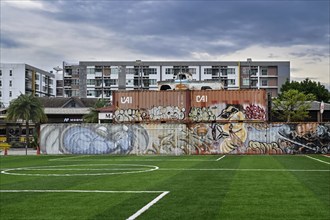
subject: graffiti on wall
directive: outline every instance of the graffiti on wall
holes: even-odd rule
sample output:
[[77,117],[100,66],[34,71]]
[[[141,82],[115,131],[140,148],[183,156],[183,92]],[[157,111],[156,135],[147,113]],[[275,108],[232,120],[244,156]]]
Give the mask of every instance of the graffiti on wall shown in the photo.
[[[266,111],[264,106],[260,106],[255,104],[245,105],[247,106],[239,105],[227,105],[223,104],[217,104],[207,107],[193,107],[189,110],[188,115],[189,120],[196,122],[203,122],[219,120],[259,120],[263,121],[266,120]],[[114,120],[117,122],[129,122],[149,120],[152,121],[166,121],[170,120],[177,121],[184,120],[186,117],[186,108],[180,108],[177,106],[156,106],[149,109],[117,109],[114,113]]]
[[159,107],[154,107],[150,109],[120,109],[116,110],[114,114],[114,118],[116,122],[128,122],[137,121],[150,120],[154,121],[171,120],[177,120],[175,121],[183,120],[185,117],[185,108],[180,108],[176,106],[167,106],[165,107],[161,106],[157,106]]
[[145,129],[138,125],[128,125],[130,126],[122,125],[110,126],[109,124],[103,125],[94,124],[92,125],[87,124],[85,125],[64,125],[45,125],[41,127],[40,146],[42,151],[47,154],[125,154],[134,153],[134,149],[146,148],[148,144],[148,135]]
[[[43,153],[48,154],[133,154],[144,155],[149,154],[156,155],[160,154],[171,155],[212,154],[291,154],[330,153],[330,124],[307,123],[289,124],[247,123],[228,120],[227,122],[176,124],[167,123],[163,124],[80,124],[73,125],[65,124],[53,124],[43,125],[40,132],[40,146]],[[221,117],[230,118],[242,117],[241,111],[227,109],[223,113]],[[227,113],[232,111],[232,115]]]
[[266,112],[265,107],[254,104],[244,106],[240,105],[230,105],[219,104],[209,107],[192,107],[188,115],[190,120],[194,121],[194,122],[222,120],[255,120],[266,121]]

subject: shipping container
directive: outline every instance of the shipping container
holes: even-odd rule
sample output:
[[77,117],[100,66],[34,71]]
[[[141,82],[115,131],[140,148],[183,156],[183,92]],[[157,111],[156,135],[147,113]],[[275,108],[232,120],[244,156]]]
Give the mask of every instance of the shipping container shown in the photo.
[[114,122],[193,122],[234,121],[267,121],[267,97],[266,90],[171,90],[161,91],[139,90],[133,90],[131,91],[116,91],[113,93],[114,117]]
[[266,90],[190,90],[191,104],[189,112],[189,119],[192,121],[220,121],[224,120],[251,121],[267,121],[267,95]]
[[171,90],[165,91],[137,90],[130,91],[115,91],[113,94],[113,104],[115,109],[114,116],[114,122],[138,122],[142,121],[146,122],[151,121],[157,121],[161,122],[172,121],[181,122],[186,120],[187,115],[187,111],[190,107],[190,98],[189,91]]

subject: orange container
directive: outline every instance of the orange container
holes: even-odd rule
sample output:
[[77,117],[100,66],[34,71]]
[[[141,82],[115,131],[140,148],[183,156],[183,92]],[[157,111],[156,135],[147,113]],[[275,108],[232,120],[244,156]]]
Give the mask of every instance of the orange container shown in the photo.
[[142,121],[146,122],[151,121],[157,121],[161,122],[166,121],[172,121],[181,122],[187,120],[187,111],[189,108],[189,102],[190,100],[189,91],[172,90],[168,91],[137,90],[130,91],[115,91],[113,94],[113,104],[115,108],[115,113],[114,117],[116,122],[137,122]]

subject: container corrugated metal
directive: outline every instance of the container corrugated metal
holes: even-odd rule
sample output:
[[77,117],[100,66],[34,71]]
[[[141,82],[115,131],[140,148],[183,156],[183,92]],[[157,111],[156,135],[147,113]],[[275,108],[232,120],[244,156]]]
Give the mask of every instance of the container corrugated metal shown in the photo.
[[134,90],[132,91],[115,91],[113,94],[113,104],[116,109],[114,118],[116,122],[126,122],[149,121],[185,121],[187,114],[187,110],[190,106],[190,101],[189,91],[181,91],[177,90],[163,91],[139,90]]
[[207,121],[230,120],[267,121],[267,95],[266,90],[252,90],[194,90],[190,91],[191,99],[191,109],[189,114],[191,121]]

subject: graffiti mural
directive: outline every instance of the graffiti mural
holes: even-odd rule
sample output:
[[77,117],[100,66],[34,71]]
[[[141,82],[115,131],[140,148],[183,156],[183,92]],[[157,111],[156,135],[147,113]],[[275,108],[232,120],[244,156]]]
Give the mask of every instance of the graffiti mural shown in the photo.
[[120,109],[116,110],[114,114],[114,118],[116,122],[130,122],[148,120],[157,121],[170,120],[174,120],[178,121],[180,120],[184,120],[185,116],[185,108],[180,108],[176,106],[167,106],[165,107],[161,106],[157,106],[159,107],[154,107],[150,109]]
[[330,124],[307,123],[287,124],[252,123],[238,122],[237,119],[241,119],[245,117],[242,111],[232,108],[227,108],[218,116],[229,121],[209,123],[196,123],[178,124],[172,123],[156,124],[77,124],[73,125],[67,124],[54,124],[42,125],[40,133],[40,145],[41,149],[44,154],[125,154],[148,155],[182,155],[205,154],[314,154],[323,154],[330,153]]
[[40,133],[40,146],[43,153],[48,154],[123,154],[135,153],[134,150],[148,147],[147,146],[149,141],[148,135],[145,129],[138,125],[120,125],[112,126],[108,124],[103,125],[99,124],[73,125],[46,125],[42,126]]

